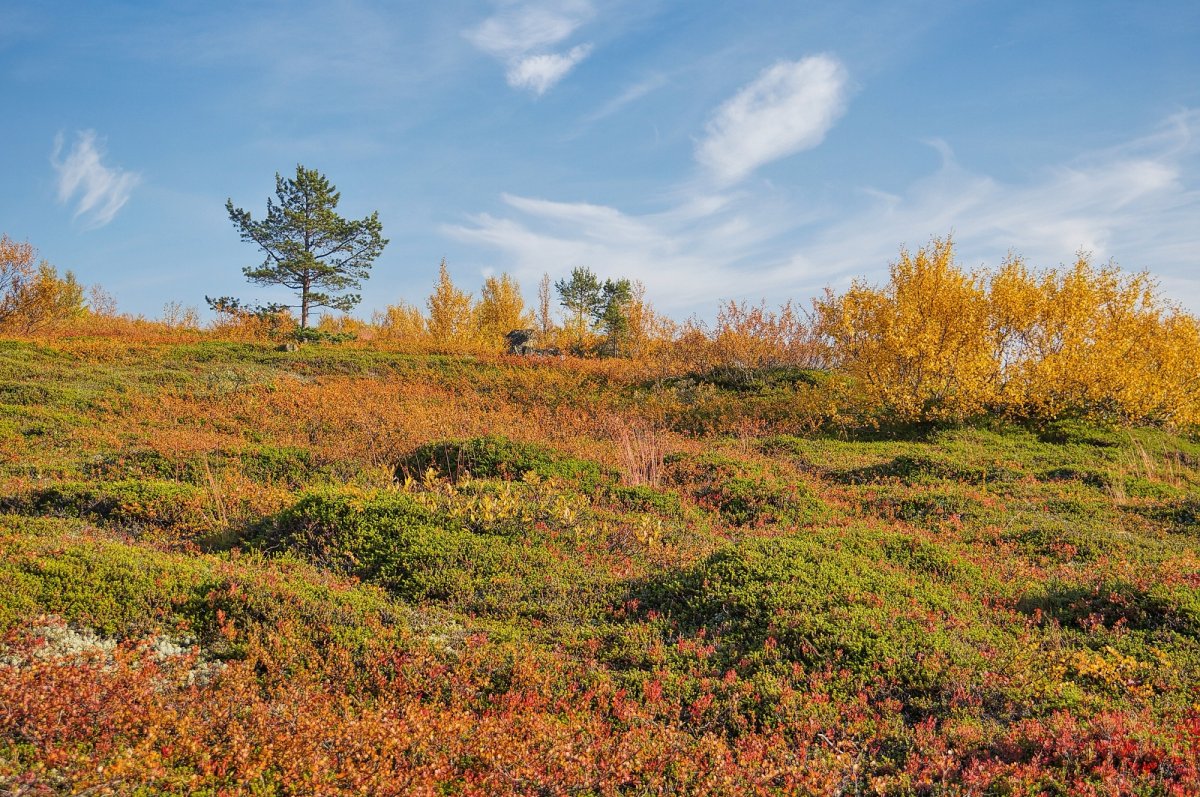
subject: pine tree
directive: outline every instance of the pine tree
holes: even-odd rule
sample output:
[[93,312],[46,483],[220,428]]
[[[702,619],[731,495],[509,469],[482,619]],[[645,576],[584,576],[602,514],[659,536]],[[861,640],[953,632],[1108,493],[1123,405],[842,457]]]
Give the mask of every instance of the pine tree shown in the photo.
[[618,356],[627,352],[630,333],[629,306],[632,300],[632,287],[629,279],[621,279],[616,281],[606,280],[601,290],[602,309],[596,318],[596,324],[606,339],[601,350],[604,356]]
[[575,339],[575,348],[580,351],[584,349],[587,335],[590,331],[593,320],[603,313],[605,305],[600,281],[592,271],[585,267],[575,267],[572,272],[570,278],[557,281],[555,286],[560,298],[560,304],[570,313],[566,323]]
[[561,303],[570,313],[568,324],[575,341],[574,348],[578,353],[588,349],[587,337],[599,331],[605,336],[600,353],[606,356],[614,356],[622,351],[626,346],[629,330],[628,308],[632,298],[632,287],[629,279],[605,280],[602,284],[595,274],[585,267],[575,267],[569,279],[555,282]]
[[225,208],[243,240],[254,243],[267,255],[261,266],[242,269],[248,280],[258,285],[281,285],[299,293],[300,328],[307,328],[310,310],[318,306],[347,312],[361,300],[361,295],[345,292],[360,288],[362,280],[369,276],[370,267],[388,242],[382,236],[377,211],[358,221],[346,220],[335,213],[341,194],[320,172],[297,165],[295,179],[285,179],[276,173],[276,203],[268,199],[266,217],[254,222],[249,212],[233,206],[231,198]]

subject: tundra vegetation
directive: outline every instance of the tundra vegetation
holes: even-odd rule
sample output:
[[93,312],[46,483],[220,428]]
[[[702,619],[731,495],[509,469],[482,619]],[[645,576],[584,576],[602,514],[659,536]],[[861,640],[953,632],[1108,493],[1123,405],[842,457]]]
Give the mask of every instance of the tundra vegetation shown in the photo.
[[[428,303],[388,306],[369,322],[325,315],[297,351],[279,349],[300,326],[289,314],[227,306],[210,326],[176,304],[154,320],[119,315],[102,291],[86,292],[5,237],[0,352],[0,790],[14,794],[769,795],[773,794],[1180,795],[1200,793],[1200,349],[1196,319],[1160,298],[1150,277],[1088,262],[1039,271],[1014,258],[994,270],[962,271],[947,239],[900,255],[883,287],[859,284],[802,308],[725,304],[713,324],[675,323],[655,312],[637,284],[571,275],[566,329],[553,322],[548,278],[531,319],[510,276],[489,279],[476,302],[442,269]],[[515,357],[502,350],[511,318],[560,349],[607,356]]]

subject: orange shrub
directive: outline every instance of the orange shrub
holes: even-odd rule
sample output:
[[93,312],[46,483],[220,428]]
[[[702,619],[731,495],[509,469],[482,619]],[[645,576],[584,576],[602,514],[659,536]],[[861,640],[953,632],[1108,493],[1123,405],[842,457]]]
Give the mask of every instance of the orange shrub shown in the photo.
[[26,335],[60,325],[84,314],[83,290],[70,271],[60,276],[55,268],[47,262],[35,263],[36,251],[30,244],[14,242],[6,235],[0,235],[0,328],[7,332]]

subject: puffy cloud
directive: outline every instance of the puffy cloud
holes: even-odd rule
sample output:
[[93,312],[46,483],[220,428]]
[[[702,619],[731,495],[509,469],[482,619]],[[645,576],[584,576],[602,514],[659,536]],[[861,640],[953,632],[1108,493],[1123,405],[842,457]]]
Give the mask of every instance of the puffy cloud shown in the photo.
[[478,48],[505,63],[507,81],[511,87],[531,90],[539,96],[557,83],[590,54],[590,44],[578,45],[565,52],[555,52],[550,49],[567,39],[593,15],[592,5],[586,0],[541,0],[537,2],[505,3],[497,12],[474,29],[466,32],[466,38]]
[[75,219],[83,218],[86,228],[93,229],[108,225],[127,202],[141,177],[135,173],[104,165],[102,146],[98,144],[95,130],[85,130],[77,133],[74,145],[64,158],[60,159],[64,143],[62,134],[56,135],[51,163],[58,175],[58,200],[63,204],[75,200]]
[[706,136],[697,145],[696,158],[721,183],[732,183],[743,178],[761,165],[818,145],[846,109],[847,73],[839,60],[827,55],[817,55],[797,61],[782,61],[763,71],[756,79],[719,107],[706,125]]

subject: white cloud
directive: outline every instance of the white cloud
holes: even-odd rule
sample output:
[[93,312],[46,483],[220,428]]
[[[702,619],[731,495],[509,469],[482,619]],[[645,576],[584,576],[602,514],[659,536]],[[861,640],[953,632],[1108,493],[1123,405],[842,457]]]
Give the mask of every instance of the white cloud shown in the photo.
[[562,79],[591,52],[591,44],[578,45],[565,52],[555,52],[550,49],[565,41],[593,16],[594,12],[589,0],[535,0],[531,2],[513,2],[503,3],[497,12],[474,29],[465,33],[466,38],[479,49],[506,63],[506,79],[511,87],[531,90],[539,96]]
[[63,205],[76,198],[75,219],[83,218],[86,228],[93,229],[107,225],[127,202],[134,188],[140,181],[140,175],[114,167],[107,167],[102,162],[103,156],[102,145],[98,144],[95,130],[77,132],[75,143],[64,159],[59,160],[63,146],[63,137],[61,133],[56,136],[51,162],[58,175],[58,199]]
[[510,258],[512,272],[522,281],[532,285],[544,271],[560,277],[576,265],[586,265],[605,277],[630,277],[644,282],[658,305],[671,310],[690,310],[710,303],[714,297],[740,295],[758,278],[735,267],[763,253],[763,245],[791,221],[744,197],[721,195],[698,197],[659,214],[633,215],[602,204],[557,202],[543,199],[505,195],[503,199],[514,215],[506,219],[483,213],[469,219],[467,224],[446,226],[443,233],[498,251]]
[[538,2],[506,3],[492,16],[475,29],[466,34],[468,39],[480,49],[499,58],[514,58],[529,52],[554,46],[567,38],[594,14],[590,3],[583,0],[563,0],[559,2]]
[[854,276],[880,282],[901,245],[921,246],[933,235],[954,234],[963,266],[997,265],[1011,250],[1023,255],[1032,266],[1045,267],[1070,261],[1079,249],[1089,250],[1099,262],[1112,258],[1128,270],[1147,269],[1160,279],[1167,296],[1200,313],[1200,278],[1195,269],[1200,243],[1200,110],[1177,115],[1155,133],[1045,169],[1018,181],[1006,181],[962,167],[946,143],[932,142],[943,154],[942,166],[900,191],[886,192],[868,187],[840,202],[807,208],[780,191],[720,192],[696,195],[660,213],[635,215],[610,206],[504,195],[508,213],[475,215],[464,223],[443,228],[445,234],[502,254],[501,265],[530,285],[544,272],[563,277],[574,265],[588,265],[603,276],[626,276],[645,281],[654,304],[670,312],[712,314],[719,299],[777,300],[815,296],[827,285],[842,287]]
[[545,54],[524,57],[510,66],[506,75],[508,84],[513,87],[529,89],[539,96],[559,81],[572,69],[588,55],[591,49],[590,45],[578,45],[565,54]]
[[831,56],[819,55],[796,61],[783,61],[763,71],[755,80],[718,108],[706,126],[706,136],[696,147],[696,158],[719,181],[726,184],[736,182],[763,164],[817,146],[846,109],[847,73],[841,63]]
[[1167,278],[1176,275],[1193,280],[1188,301],[1200,308],[1200,281],[1194,277],[1194,251],[1200,251],[1200,230],[1193,220],[1200,216],[1200,172],[1197,168],[1195,133],[1200,131],[1200,111],[1175,116],[1157,132],[1110,149],[1088,153],[1067,163],[1049,167],[1020,183],[1006,182],[963,168],[942,141],[943,163],[937,171],[912,184],[902,196],[872,201],[824,231],[807,254],[843,273],[863,270],[872,259],[877,273],[901,243],[916,247],[932,235],[954,232],[964,263],[996,262],[1011,248],[1035,265],[1048,266],[1068,261],[1078,249],[1090,252],[1098,259],[1116,258],[1124,267],[1135,270],[1146,268]]

